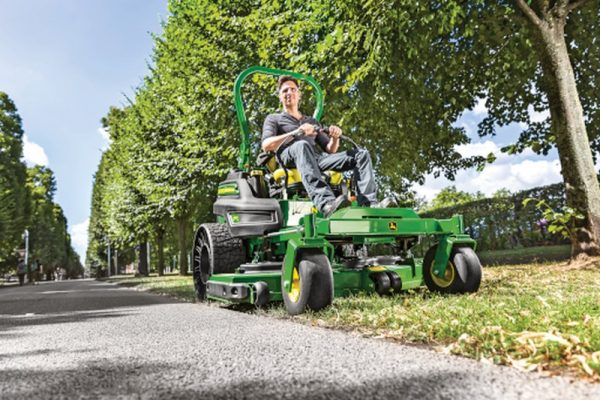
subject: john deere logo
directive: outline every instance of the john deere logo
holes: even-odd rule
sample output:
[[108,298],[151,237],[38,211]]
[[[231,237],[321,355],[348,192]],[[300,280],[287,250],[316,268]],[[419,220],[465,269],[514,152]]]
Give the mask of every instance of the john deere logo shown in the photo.
[[393,222],[389,222],[388,226],[391,231],[396,231],[397,229],[397,225],[396,223],[392,221]]

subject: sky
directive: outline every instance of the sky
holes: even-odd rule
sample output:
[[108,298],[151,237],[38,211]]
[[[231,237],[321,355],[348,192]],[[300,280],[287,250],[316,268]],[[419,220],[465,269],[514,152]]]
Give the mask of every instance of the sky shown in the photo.
[[55,201],[61,205],[67,218],[74,247],[84,260],[87,237],[93,177],[99,162],[102,150],[108,143],[102,131],[100,121],[111,105],[122,106],[147,73],[153,46],[151,32],[160,33],[162,20],[167,16],[166,0],[0,0],[0,91],[6,92],[16,104],[24,126],[24,157],[29,165],[38,164],[46,165],[54,171],[57,182]]
[[[93,176],[103,151],[108,145],[108,138],[101,128],[100,120],[112,105],[123,106],[147,73],[153,44],[151,33],[161,33],[161,23],[167,16],[166,0],[0,0],[0,91],[6,92],[14,101],[22,118],[25,135],[24,159],[30,165],[46,165],[54,171],[57,181],[56,201],[61,205],[67,218],[74,248],[85,261]],[[430,200],[444,187],[454,185],[460,190],[471,192],[480,191],[489,196],[501,187],[516,191],[562,181],[556,151],[544,158],[529,152],[516,156],[503,155],[498,149],[514,141],[523,127],[516,124],[501,129],[496,137],[480,139],[476,134],[477,123],[487,114],[483,98],[472,111],[466,111],[456,125],[463,126],[473,142],[457,149],[465,156],[495,152],[498,160],[480,172],[469,170],[459,172],[454,182],[428,176],[423,186],[414,186],[417,194]],[[532,112],[533,120],[545,118],[547,114]]]

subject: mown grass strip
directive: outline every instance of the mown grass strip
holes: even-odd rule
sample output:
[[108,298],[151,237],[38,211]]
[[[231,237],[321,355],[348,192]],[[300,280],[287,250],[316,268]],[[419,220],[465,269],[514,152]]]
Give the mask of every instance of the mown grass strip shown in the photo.
[[154,273],[147,277],[135,277],[131,275],[119,275],[104,280],[111,282],[116,283],[122,286],[131,287],[136,289],[173,297],[186,302],[195,302],[195,297],[193,283],[191,276],[167,275],[160,277]]
[[481,251],[477,253],[484,266],[505,265],[511,265],[550,262],[567,261],[570,257],[570,253],[571,249],[570,245],[552,245],[548,246],[542,246],[523,248],[518,248],[503,250]]
[[[595,263],[571,267],[561,264],[531,264],[514,266],[504,266],[484,269],[484,278],[480,290],[475,294],[449,296],[432,293],[423,288],[392,297],[365,295],[336,299],[331,307],[316,313],[312,312],[290,318],[281,303],[256,312],[261,314],[329,328],[354,331],[367,336],[381,337],[400,342],[429,345],[441,351],[477,359],[489,363],[511,365],[528,370],[582,377],[600,383],[600,269]],[[160,278],[118,278],[110,280],[123,284],[190,301],[194,300],[191,277],[168,276]]]

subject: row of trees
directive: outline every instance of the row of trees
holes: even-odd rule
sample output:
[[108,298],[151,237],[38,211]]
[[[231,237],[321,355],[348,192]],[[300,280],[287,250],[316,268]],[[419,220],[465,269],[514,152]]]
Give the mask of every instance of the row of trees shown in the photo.
[[69,276],[77,276],[84,272],[78,256],[72,248],[67,228],[67,222],[61,207],[53,201],[57,183],[51,170],[42,166],[27,168],[23,161],[23,132],[21,119],[15,105],[6,93],[0,91],[0,273],[14,272],[19,256],[17,250],[26,248],[23,235],[25,230],[29,230],[29,260],[37,260],[45,266],[44,272],[50,273],[57,268],[64,268]]
[[[600,194],[591,156],[600,150],[597,86],[600,52],[594,41],[599,29],[600,3],[582,0],[533,1],[383,0],[370,1],[326,0],[267,2],[255,0],[169,0],[169,15],[162,35],[155,38],[151,71],[124,108],[111,108],[102,122],[112,141],[96,172],[89,235],[88,264],[105,264],[108,241],[120,248],[146,248],[143,243],[152,240],[161,271],[166,253],[178,251],[182,274],[187,270],[189,240],[194,224],[209,219],[216,184],[234,164],[239,136],[232,103],[232,86],[237,74],[252,64],[291,69],[313,75],[323,86],[326,96],[325,123],[339,125],[372,152],[382,192],[406,193],[410,184],[422,181],[428,173],[453,178],[458,169],[482,165],[494,157],[461,157],[454,146],[469,142],[466,132],[455,124],[460,115],[483,97],[489,113],[479,126],[480,135],[494,135],[498,126],[519,121],[527,126],[516,143],[503,149],[514,154],[529,148],[544,154],[554,146],[558,148],[567,189],[567,201],[584,215],[573,237],[573,254],[599,254]],[[257,133],[266,114],[277,108],[274,79],[257,77],[245,87],[244,100],[251,123]],[[540,123],[530,121],[530,112],[550,109],[550,118]],[[309,101],[303,107],[311,113]],[[258,134],[253,138],[258,149]]]

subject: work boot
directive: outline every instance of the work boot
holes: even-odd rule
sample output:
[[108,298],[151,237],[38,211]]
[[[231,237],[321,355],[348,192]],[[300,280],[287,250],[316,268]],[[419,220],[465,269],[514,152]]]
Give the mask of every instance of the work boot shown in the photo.
[[373,202],[370,204],[370,208],[389,208],[398,207],[396,200],[391,197],[387,197],[382,200],[383,201],[377,202]]
[[325,218],[329,217],[337,210],[350,205],[348,198],[344,195],[340,195],[334,200],[330,202],[323,206],[322,213]]

